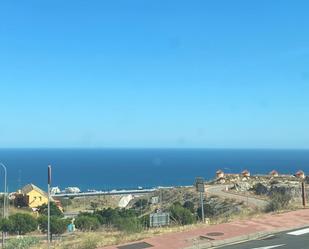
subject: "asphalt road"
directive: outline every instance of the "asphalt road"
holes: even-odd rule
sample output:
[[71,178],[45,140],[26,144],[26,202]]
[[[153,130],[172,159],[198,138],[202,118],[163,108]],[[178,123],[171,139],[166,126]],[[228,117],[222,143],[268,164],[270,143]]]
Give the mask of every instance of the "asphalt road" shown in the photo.
[[309,226],[308,228],[304,228],[276,234],[271,235],[267,237],[256,240],[246,242],[238,244],[230,245],[219,248],[224,249],[270,249],[274,248],[283,249],[309,249]]

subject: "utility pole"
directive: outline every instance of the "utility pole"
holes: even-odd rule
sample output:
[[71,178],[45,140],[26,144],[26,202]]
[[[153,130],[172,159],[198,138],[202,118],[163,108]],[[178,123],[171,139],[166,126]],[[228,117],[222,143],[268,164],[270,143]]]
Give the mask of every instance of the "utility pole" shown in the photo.
[[201,210],[202,220],[203,224],[205,222],[204,211],[204,196],[203,196],[205,192],[205,183],[204,178],[200,177],[197,177],[195,182],[195,186],[198,193],[199,191],[200,195]]
[[48,227],[47,231],[48,235],[47,233],[48,245],[48,249],[50,249],[50,194],[51,178],[51,165],[49,165],[48,168]]
[[[2,163],[0,163],[0,164],[2,167],[4,171],[4,186],[3,203],[3,218],[6,218],[7,217],[6,206],[7,200],[6,202],[7,196],[7,170],[6,166]],[[4,248],[5,244],[5,232],[2,232],[2,248]]]
[[203,193],[204,192],[200,192],[200,198],[201,206],[202,220],[203,224],[205,222],[204,211],[204,205],[203,200],[204,202]]
[[305,184],[304,179],[301,184],[302,192],[302,203],[304,208],[306,208],[306,195]]

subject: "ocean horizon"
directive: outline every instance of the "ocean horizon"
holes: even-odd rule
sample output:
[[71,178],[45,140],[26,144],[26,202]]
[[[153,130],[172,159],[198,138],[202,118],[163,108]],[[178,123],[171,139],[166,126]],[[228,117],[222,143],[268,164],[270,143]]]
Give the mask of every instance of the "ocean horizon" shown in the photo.
[[[32,183],[46,190],[47,174],[47,166],[52,164],[52,186],[58,186],[62,189],[71,186],[76,186],[85,191],[89,189],[103,190],[144,188],[162,186],[179,186],[192,185],[196,176],[201,176],[208,180],[214,178],[216,170],[220,169],[228,173],[238,173],[247,168],[252,174],[265,174],[274,169],[283,174],[293,174],[300,169],[309,172],[309,150],[285,149],[147,149],[74,149],[0,149],[0,161],[6,165],[8,172],[8,185],[10,193],[29,183]],[[3,172],[0,168],[0,181],[2,182]]]

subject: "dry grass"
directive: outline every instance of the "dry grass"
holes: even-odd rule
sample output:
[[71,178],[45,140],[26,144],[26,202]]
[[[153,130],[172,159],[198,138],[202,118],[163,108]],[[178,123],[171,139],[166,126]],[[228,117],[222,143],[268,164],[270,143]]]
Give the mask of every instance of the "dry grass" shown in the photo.
[[[96,247],[89,247],[92,246],[103,247],[105,246],[119,244],[136,241],[147,238],[152,237],[159,235],[178,232],[187,231],[198,228],[204,227],[210,225],[199,223],[190,225],[182,226],[174,226],[168,227],[156,228],[145,230],[139,233],[133,233],[131,234],[110,229],[103,229],[99,231],[86,233],[87,232],[77,232],[64,236],[61,241],[54,242],[53,249],[93,249]],[[247,219],[253,217],[257,217],[263,213],[258,210],[246,209],[242,212],[226,217],[222,217],[210,220],[210,224],[218,224],[228,222],[235,220],[240,220]],[[32,249],[46,249],[46,244],[42,244]]]

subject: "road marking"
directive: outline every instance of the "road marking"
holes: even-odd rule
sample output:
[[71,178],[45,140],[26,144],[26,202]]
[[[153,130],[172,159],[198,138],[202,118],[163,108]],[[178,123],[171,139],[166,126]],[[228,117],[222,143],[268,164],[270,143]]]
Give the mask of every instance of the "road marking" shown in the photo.
[[266,247],[252,248],[253,249],[268,249],[280,247],[286,245],[284,244],[280,244],[280,245],[266,246]]
[[309,233],[309,228],[307,228],[305,229],[297,230],[292,232],[286,233],[289,235],[293,235],[297,236]]

